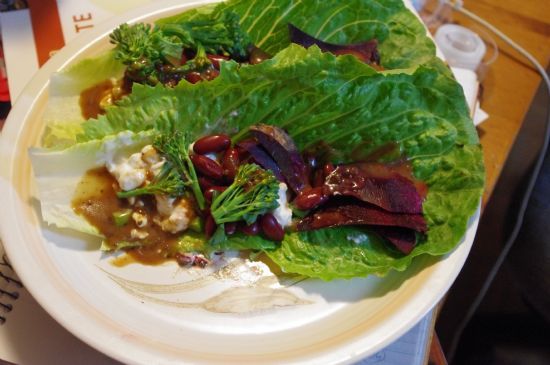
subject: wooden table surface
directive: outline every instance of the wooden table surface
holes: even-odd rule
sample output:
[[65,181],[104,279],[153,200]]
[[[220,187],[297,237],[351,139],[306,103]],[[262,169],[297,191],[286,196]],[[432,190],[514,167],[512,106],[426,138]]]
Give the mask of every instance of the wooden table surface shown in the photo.
[[[452,11],[451,22],[471,28],[483,38],[492,37],[498,46],[500,56],[485,70],[481,86],[481,108],[491,116],[478,127],[487,173],[486,187],[483,199],[483,206],[485,206],[492,193],[523,122],[524,117],[531,104],[534,95],[541,81],[540,75],[530,63],[511,47],[476,23],[463,15]],[[464,7],[491,23],[527,50],[546,68],[550,61],[550,0],[464,0]],[[436,336],[434,335],[429,364],[442,364],[446,363]]]
[[[483,147],[487,178],[484,200],[484,205],[492,193],[513,144],[541,79],[535,68],[516,51],[491,33],[486,33],[492,36],[499,48],[499,55],[495,62],[490,65],[482,82],[481,106],[491,117],[479,126],[478,130]],[[527,50],[546,68],[550,60],[550,0],[465,0],[465,8],[486,19]],[[481,29],[478,25],[461,14],[454,12],[452,16],[455,23],[476,29]],[[483,39],[486,35],[481,34]]]

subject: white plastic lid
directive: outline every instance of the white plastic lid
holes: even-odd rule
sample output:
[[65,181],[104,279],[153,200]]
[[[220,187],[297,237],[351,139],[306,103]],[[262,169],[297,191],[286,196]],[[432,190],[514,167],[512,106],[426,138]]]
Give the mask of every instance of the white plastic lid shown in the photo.
[[470,69],[474,71],[477,69],[482,59],[486,52],[486,46],[482,39],[474,32],[467,28],[453,24],[446,24],[439,27],[435,35],[436,44],[440,48],[449,64],[454,67],[460,67]]

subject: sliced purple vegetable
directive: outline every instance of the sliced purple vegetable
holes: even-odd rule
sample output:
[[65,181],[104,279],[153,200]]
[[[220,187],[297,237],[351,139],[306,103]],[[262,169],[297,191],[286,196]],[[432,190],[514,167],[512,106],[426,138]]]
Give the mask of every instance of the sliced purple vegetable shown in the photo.
[[380,57],[377,48],[378,43],[376,39],[374,39],[364,42],[354,44],[342,45],[328,43],[320,40],[306,33],[290,23],[288,25],[289,31],[289,35],[291,42],[301,45],[306,48],[308,48],[313,45],[317,45],[322,51],[332,53],[336,55],[350,54],[355,56],[361,61],[371,65],[380,65]]
[[368,227],[380,236],[388,241],[403,254],[408,255],[414,248],[416,244],[416,235],[415,231],[407,228],[397,227],[390,227],[377,226],[373,227]]
[[327,195],[338,195],[351,196],[363,201],[373,204],[390,212],[399,213],[403,213],[418,214],[422,213],[422,198],[412,181],[395,172],[391,172],[386,168],[373,168],[376,164],[362,163],[352,164],[339,166],[326,177],[324,185],[324,193]]
[[237,147],[250,155],[253,161],[263,168],[267,170],[271,170],[276,178],[282,182],[286,182],[280,168],[270,155],[261,147],[257,141],[253,140],[245,140],[238,143]]
[[252,134],[272,157],[279,167],[287,183],[294,192],[298,193],[302,191],[305,187],[309,186],[309,181],[306,166],[294,142],[288,134],[279,127],[262,124],[251,126],[250,130]]
[[418,232],[426,233],[427,229],[427,225],[425,220],[422,215],[418,214],[394,213],[389,212],[373,205],[357,202],[347,202],[340,205],[323,208],[304,218],[297,224],[298,231],[307,231],[330,227],[350,225],[369,225],[399,227],[409,228]]

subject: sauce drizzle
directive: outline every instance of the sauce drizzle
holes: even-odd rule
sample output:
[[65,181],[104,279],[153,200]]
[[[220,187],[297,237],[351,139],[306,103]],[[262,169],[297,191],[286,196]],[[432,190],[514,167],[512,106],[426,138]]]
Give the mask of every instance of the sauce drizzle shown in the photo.
[[[129,208],[137,209],[130,205],[126,199],[119,199],[116,194],[117,183],[105,167],[89,170],[78,184],[72,203],[74,212],[82,216],[105,236],[106,244],[115,249],[122,241],[130,245],[145,242],[145,245],[130,249],[126,251],[135,261],[146,264],[159,264],[171,258],[175,254],[179,236],[162,230],[152,219],[157,213],[154,201],[151,197],[140,197],[144,203],[139,212],[151,218],[144,227],[138,227],[131,218],[127,224],[117,227],[112,214]],[[132,229],[147,233],[147,238],[139,239],[132,236]]]

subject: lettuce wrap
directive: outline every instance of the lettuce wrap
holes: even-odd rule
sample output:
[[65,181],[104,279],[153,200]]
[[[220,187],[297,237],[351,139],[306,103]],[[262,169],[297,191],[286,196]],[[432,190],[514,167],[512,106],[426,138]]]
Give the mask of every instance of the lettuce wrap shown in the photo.
[[[229,240],[222,249],[261,249],[284,271],[323,279],[348,278],[372,274],[383,275],[393,269],[404,270],[414,257],[424,254],[441,255],[449,252],[460,242],[466,230],[469,219],[478,207],[484,184],[484,169],[480,145],[461,88],[443,62],[435,57],[435,48],[419,21],[400,1],[353,1],[338,5],[320,1],[261,1],[232,1],[200,8],[158,21],[158,26],[214,16],[219,12],[230,10],[240,15],[241,25],[256,45],[273,54],[273,58],[256,65],[240,65],[232,61],[222,63],[219,77],[211,81],[194,84],[181,82],[174,88],[134,84],[131,94],[119,101],[96,119],[83,120],[75,110],[75,98],[85,88],[106,78],[120,76],[122,68],[110,52],[99,59],[100,63],[84,61],[53,77],[50,104],[45,116],[47,127],[41,148],[30,150],[39,189],[44,218],[48,223],[93,233],[70,209],[71,186],[76,185],[82,172],[100,165],[106,153],[120,153],[117,149],[141,146],[156,132],[185,131],[195,138],[211,133],[224,133],[237,136],[253,124],[262,123],[283,127],[302,150],[322,142],[335,149],[334,163],[353,162],[390,143],[398,145],[399,158],[406,157],[411,164],[414,176],[428,185],[428,193],[423,205],[429,232],[407,257],[388,246],[375,234],[362,227],[336,227],[307,232],[288,232],[278,245],[246,239]],[[307,49],[289,42],[287,32],[288,21],[323,40],[335,43],[351,43],[377,38],[383,71],[378,71],[349,55],[337,56],[322,52],[315,46]],[[98,80],[90,80],[89,76],[99,66]],[[61,106],[72,113],[53,113]],[[66,194],[59,193],[60,183]],[[44,168],[49,164],[57,167],[53,169]]]

